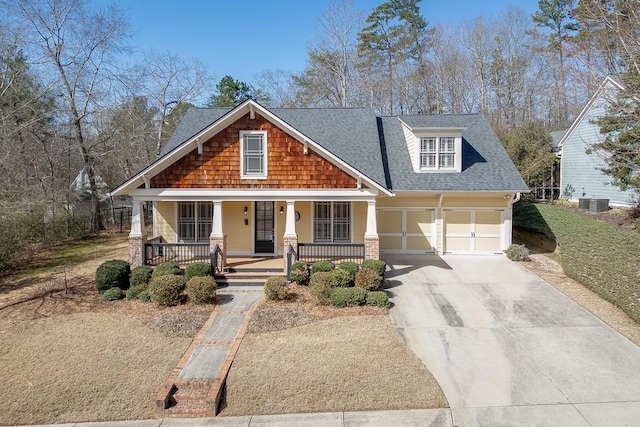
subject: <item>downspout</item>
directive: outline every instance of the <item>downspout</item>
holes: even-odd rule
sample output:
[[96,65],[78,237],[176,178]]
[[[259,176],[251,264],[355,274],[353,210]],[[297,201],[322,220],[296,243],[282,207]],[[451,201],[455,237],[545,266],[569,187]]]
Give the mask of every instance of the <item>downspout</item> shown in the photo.
[[513,195],[512,200],[510,203],[510,205],[512,205],[520,200],[521,196],[521,194],[522,193],[518,192],[517,193]]

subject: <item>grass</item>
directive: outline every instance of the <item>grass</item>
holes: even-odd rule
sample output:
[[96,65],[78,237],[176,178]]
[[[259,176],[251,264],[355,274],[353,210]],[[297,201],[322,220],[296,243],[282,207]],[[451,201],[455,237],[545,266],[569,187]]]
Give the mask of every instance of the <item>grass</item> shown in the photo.
[[[124,300],[109,302],[102,301],[95,288],[94,276],[97,266],[108,259],[127,259],[128,248],[125,236],[76,242],[70,248],[60,247],[55,253],[43,252],[47,259],[38,263],[37,271],[23,269],[24,278],[0,286],[0,363],[2,367],[0,399],[5,404],[0,414],[0,425],[62,423],[154,418],[156,394],[210,313],[213,307],[195,307],[191,305],[169,308],[158,308],[151,304]],[[55,269],[65,264],[64,282],[68,284],[68,294],[63,291],[61,272]]]
[[619,307],[637,323],[640,323],[640,242],[640,236],[637,232],[581,215],[566,207],[555,205],[519,203],[514,206],[514,226],[541,233],[553,239],[559,247],[559,260],[567,276],[578,281],[608,301]]
[[[226,384],[226,399],[221,412],[222,416],[345,411],[411,409],[448,407],[447,402],[438,384],[421,362],[401,341],[387,316],[343,316],[308,323],[309,317],[298,313],[297,318],[303,325],[287,329],[261,333],[247,333],[231,368]],[[277,312],[275,317],[282,318],[283,312]],[[261,313],[262,318],[268,317],[268,313]]]

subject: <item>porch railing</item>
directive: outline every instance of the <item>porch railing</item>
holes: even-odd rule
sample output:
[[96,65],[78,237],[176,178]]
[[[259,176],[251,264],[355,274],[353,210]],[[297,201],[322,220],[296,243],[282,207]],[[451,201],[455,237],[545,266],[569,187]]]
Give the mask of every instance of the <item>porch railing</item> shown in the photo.
[[365,259],[365,244],[341,243],[298,243],[297,248],[297,259],[302,261],[313,262],[322,260],[341,261],[348,261],[355,262],[359,264]]
[[194,262],[205,262],[210,261],[210,246],[208,242],[196,243],[165,243],[161,237],[157,237],[150,240],[145,243],[145,264],[150,265],[157,265],[164,262],[171,261],[181,264],[188,264]]

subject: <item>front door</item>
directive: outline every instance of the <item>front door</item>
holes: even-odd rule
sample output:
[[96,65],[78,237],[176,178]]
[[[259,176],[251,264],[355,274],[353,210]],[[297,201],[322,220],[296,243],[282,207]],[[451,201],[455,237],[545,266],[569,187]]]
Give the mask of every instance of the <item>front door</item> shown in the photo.
[[255,201],[255,254],[274,254],[274,201]]

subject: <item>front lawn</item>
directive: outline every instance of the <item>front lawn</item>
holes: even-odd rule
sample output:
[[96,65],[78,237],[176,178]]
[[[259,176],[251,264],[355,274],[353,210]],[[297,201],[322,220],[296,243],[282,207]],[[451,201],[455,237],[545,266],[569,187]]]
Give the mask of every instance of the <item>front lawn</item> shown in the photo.
[[553,239],[559,246],[560,262],[567,276],[573,278],[605,299],[618,306],[636,322],[640,324],[640,234],[634,231],[615,226],[577,213],[570,209],[559,205],[521,203],[514,204],[514,226],[520,228],[541,233]]

